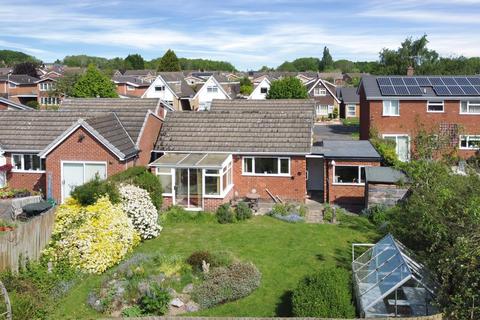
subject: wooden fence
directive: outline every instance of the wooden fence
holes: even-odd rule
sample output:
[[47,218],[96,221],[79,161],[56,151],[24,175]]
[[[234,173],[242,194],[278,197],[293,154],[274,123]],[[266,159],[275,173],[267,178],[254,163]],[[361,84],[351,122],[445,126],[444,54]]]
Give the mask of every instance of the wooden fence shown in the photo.
[[40,256],[43,250],[49,242],[53,229],[55,217],[55,207],[48,211],[25,222],[19,222],[15,230],[6,232],[0,232],[0,271],[9,270],[16,271],[19,267],[19,263],[27,258],[30,260],[37,260]]

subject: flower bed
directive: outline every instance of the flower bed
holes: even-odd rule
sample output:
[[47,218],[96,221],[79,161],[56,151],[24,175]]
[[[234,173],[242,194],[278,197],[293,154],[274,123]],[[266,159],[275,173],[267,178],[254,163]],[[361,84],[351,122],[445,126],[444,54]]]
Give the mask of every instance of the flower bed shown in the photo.
[[27,189],[12,189],[8,187],[4,187],[6,188],[0,188],[0,199],[5,199],[18,198],[25,197],[39,194],[41,194],[37,192],[33,192]]

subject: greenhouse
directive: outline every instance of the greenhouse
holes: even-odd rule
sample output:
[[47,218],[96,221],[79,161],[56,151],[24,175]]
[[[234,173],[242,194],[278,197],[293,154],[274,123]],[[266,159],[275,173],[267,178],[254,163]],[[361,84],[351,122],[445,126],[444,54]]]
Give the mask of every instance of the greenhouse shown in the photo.
[[[396,317],[423,316],[437,313],[437,309],[432,305],[434,300],[436,284],[431,278],[427,269],[421,264],[414,260],[414,254],[390,234],[374,245],[364,244],[354,244],[352,248],[352,259],[353,279],[358,308],[362,317],[370,318],[381,317]],[[355,248],[369,246],[367,251],[355,258]]]

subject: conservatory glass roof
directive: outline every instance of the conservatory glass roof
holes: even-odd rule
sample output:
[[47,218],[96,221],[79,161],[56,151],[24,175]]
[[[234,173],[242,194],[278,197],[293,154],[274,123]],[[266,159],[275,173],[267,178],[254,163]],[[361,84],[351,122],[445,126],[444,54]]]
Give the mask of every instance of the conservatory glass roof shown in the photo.
[[[364,314],[369,312],[369,309],[375,309],[381,314],[386,313],[385,301],[391,301],[388,297],[398,289],[402,287],[402,303],[406,305],[412,306],[416,304],[423,305],[425,304],[426,295],[430,296],[434,296],[435,285],[424,266],[412,259],[413,253],[389,234],[352,262],[353,278],[359,306]],[[395,307],[400,302],[395,298]],[[407,301],[410,299],[419,301]],[[416,313],[414,309],[412,312]]]

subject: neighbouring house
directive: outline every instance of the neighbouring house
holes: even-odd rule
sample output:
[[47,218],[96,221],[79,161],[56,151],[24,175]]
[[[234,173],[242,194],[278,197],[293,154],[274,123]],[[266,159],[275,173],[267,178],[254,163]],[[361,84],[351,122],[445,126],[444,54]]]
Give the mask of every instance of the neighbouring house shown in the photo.
[[56,96],[52,94],[52,90],[54,90],[56,85],[57,79],[59,77],[53,78],[55,77],[43,77],[37,81],[38,91],[38,96],[37,100],[40,106],[43,108],[50,106],[58,106],[61,102],[61,97]]
[[268,78],[269,77],[265,77],[262,81],[255,86],[254,85],[254,89],[247,99],[259,100],[263,100],[266,99],[268,92],[270,89],[271,83]]
[[191,104],[194,106],[193,110],[203,111],[205,110],[209,110],[211,105],[212,100],[217,99],[226,99],[230,100],[231,98],[223,86],[219,83],[214,75],[211,75],[205,82],[198,90],[194,96],[193,96]]
[[267,72],[249,72],[249,78],[252,82],[255,87],[257,85],[265,79],[268,78],[270,81],[279,80],[286,77],[293,77],[297,78],[304,84],[305,84],[317,78],[318,72],[296,72],[274,71]]
[[141,69],[139,70],[128,70],[124,71],[123,76],[130,76],[134,77],[139,78],[146,81],[153,81],[156,77],[157,73],[155,70],[151,69]]
[[343,78],[343,74],[339,72],[319,72],[317,76],[317,77],[329,82],[335,85],[336,86],[341,86],[345,85],[345,82]]
[[337,96],[340,101],[340,118],[344,119],[349,118],[360,118],[360,100],[359,96],[357,92],[357,88],[351,87],[338,87],[337,90]]
[[321,78],[316,78],[307,83],[306,85],[309,97],[315,100],[315,113],[317,118],[322,117],[326,117],[333,118],[335,109],[338,112],[340,105],[340,101],[336,94],[336,86],[333,84]]
[[180,72],[160,72],[156,78],[155,78],[142,96],[142,98],[158,98],[168,103],[174,109],[180,111],[194,110],[198,108],[193,102],[193,98],[196,94],[192,87],[185,81],[184,73]]
[[7,74],[9,75],[0,76],[0,95],[8,99],[21,104],[26,104],[31,101],[37,101],[38,97],[38,86],[37,84],[40,79],[26,75],[19,75]]
[[459,157],[466,158],[472,156],[479,149],[480,135],[480,76],[364,76],[361,81],[359,89],[360,101],[360,139],[365,140],[370,139],[370,132],[376,132],[381,137],[395,141],[397,153],[401,161],[408,161],[414,148],[413,142],[421,128],[449,138],[449,143],[453,151],[457,148]]
[[263,200],[271,200],[272,195],[286,201],[304,202],[308,194],[314,193],[319,201],[362,205],[364,201],[364,169],[368,166],[378,166],[381,159],[368,141],[351,141],[349,146],[346,142],[323,142],[321,146],[312,146],[312,131],[314,120],[314,101],[308,100],[213,100],[210,111],[195,113],[172,112],[167,115],[154,151],[159,157],[149,165],[162,181],[164,201],[165,205],[179,205],[191,210],[213,210],[221,204],[229,201],[234,198],[242,198],[255,191]]
[[133,76],[125,76],[121,75],[119,76],[114,76],[112,79],[116,87],[116,91],[120,97],[131,98],[138,98],[142,97],[145,92],[150,86],[152,81],[137,77]]
[[1,97],[0,98],[0,111],[7,110],[34,110],[34,109],[25,105],[17,103],[8,99]]
[[151,151],[158,137],[163,121],[166,106],[158,99],[65,99],[59,111],[0,111],[0,154],[3,154],[4,162],[12,165],[13,169],[7,175],[7,184],[13,188],[24,188],[40,191],[48,198],[61,202],[67,198],[75,186],[85,183],[98,174],[102,179],[134,165],[147,165],[151,160]]
[[377,206],[394,206],[400,201],[406,198],[409,188],[408,184],[409,180],[406,175],[402,171],[389,167],[370,167],[366,169],[365,176],[366,183],[365,192],[365,207],[369,208]]

